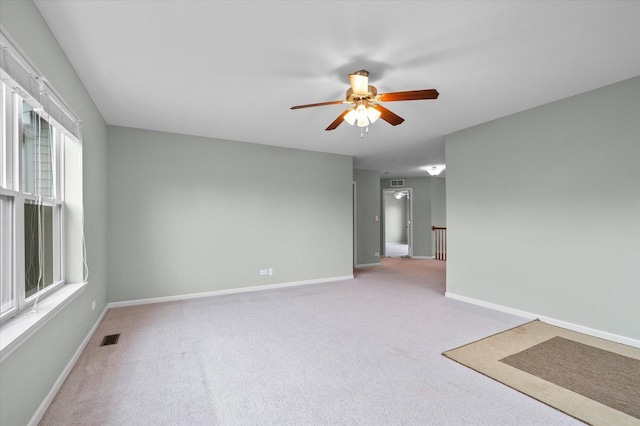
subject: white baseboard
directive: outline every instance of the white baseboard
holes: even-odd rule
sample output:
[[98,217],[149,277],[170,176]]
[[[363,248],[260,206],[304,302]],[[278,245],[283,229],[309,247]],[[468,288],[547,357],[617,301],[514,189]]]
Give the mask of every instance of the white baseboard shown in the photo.
[[37,426],[44,416],[48,408],[51,403],[78,360],[80,356],[94,334],[109,308],[107,306],[103,311],[71,359],[54,384],[50,391],[40,405],[30,420],[27,426]]
[[248,292],[258,291],[290,287],[323,283],[353,279],[353,275],[344,276],[318,279],[266,285],[255,286],[212,291],[206,292],[185,294],[170,296],[115,302],[108,303],[107,308],[125,307],[146,304],[158,303],[191,299]]
[[379,262],[377,263],[360,264],[356,264],[355,267],[357,268],[368,267],[375,266],[379,266],[382,264]]
[[432,260],[435,259],[435,256],[412,256],[411,259],[428,259]]
[[588,335],[619,343],[638,348],[640,348],[640,340],[635,339],[603,331],[556,319],[504,306],[468,297],[455,294],[447,291],[444,296],[457,300],[502,312],[526,318],[531,320],[538,319],[543,322],[553,325]]

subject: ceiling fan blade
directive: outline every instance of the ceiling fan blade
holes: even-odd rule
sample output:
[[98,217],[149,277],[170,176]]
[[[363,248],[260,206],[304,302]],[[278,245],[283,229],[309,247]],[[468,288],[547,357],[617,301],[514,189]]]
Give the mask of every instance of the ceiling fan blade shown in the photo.
[[351,108],[350,108],[346,110],[335,119],[325,130],[328,131],[333,130],[339,126],[344,120],[344,116],[349,112]]
[[439,94],[438,90],[432,89],[427,89],[425,90],[421,90],[398,92],[385,93],[379,95],[379,100],[383,102],[401,101],[434,99],[438,98]]
[[386,108],[378,104],[371,104],[369,105],[377,110],[381,113],[380,119],[381,118],[389,123],[394,126],[401,124],[404,120],[403,118],[397,115]]
[[328,101],[330,102],[315,103],[313,104],[299,105],[291,107],[292,110],[304,108],[314,107],[330,105],[333,105],[345,103],[345,101]]

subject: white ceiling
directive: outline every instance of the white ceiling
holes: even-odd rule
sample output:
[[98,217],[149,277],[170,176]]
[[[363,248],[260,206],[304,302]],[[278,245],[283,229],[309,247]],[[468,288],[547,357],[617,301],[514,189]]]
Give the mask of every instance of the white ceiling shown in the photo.
[[[353,155],[355,167],[381,171],[391,177],[427,175],[420,167],[444,162],[444,136],[454,131],[640,75],[640,1],[601,1],[408,1],[59,1],[35,0],[38,7],[109,124],[341,154]],[[291,111],[290,106],[343,99],[349,86],[348,74],[363,68],[370,71],[370,83],[383,92],[436,88],[441,96],[436,100],[385,103],[386,107],[407,120],[395,128],[380,119],[361,140],[359,128],[344,123],[334,131],[324,130],[345,108],[342,104]]]

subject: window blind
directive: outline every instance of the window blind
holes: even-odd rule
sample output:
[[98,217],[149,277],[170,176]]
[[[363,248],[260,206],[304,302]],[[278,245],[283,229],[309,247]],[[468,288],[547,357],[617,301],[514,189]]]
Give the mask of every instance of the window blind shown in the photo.
[[54,121],[77,139],[81,141],[81,122],[77,115],[71,110],[43,76],[22,53],[11,40],[4,28],[0,27],[0,79],[13,89],[19,91],[21,96],[26,98],[44,111],[44,116]]

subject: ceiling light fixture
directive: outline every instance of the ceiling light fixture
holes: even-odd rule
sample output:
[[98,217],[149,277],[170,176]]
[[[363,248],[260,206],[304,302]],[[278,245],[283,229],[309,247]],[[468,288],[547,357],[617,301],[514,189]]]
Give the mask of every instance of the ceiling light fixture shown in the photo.
[[428,166],[425,168],[428,173],[432,176],[436,176],[440,174],[442,171],[446,169],[446,166],[443,164],[439,164],[441,165],[436,165]]
[[366,127],[370,124],[375,122],[381,115],[380,111],[368,105],[368,102],[365,100],[358,100],[355,107],[351,108],[348,112],[344,117],[344,121],[353,126],[357,122],[358,127]]
[[395,192],[394,195],[395,198],[399,200],[399,199],[403,198],[406,194],[407,193],[401,192]]
[[[357,124],[361,129],[366,127],[368,133],[368,125],[373,123],[381,116],[381,112],[369,104],[370,97],[377,95],[377,90],[368,84],[368,71],[364,70],[360,70],[348,76],[352,87],[347,91],[347,96],[355,103],[353,107],[348,110],[344,117],[344,121],[351,125]],[[361,130],[361,139],[364,133]]]
[[354,94],[359,95],[367,96],[369,91],[368,78],[369,73],[365,70],[359,70],[352,74],[349,74],[349,78],[352,89]]

